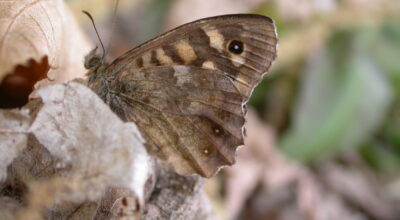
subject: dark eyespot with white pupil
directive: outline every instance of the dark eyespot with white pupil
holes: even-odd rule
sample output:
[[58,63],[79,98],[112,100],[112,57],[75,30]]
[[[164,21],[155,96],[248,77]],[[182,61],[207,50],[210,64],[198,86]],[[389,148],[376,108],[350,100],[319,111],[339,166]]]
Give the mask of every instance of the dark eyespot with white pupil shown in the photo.
[[244,48],[243,43],[240,41],[236,40],[232,40],[229,45],[228,48],[230,52],[237,54],[241,54],[243,52]]

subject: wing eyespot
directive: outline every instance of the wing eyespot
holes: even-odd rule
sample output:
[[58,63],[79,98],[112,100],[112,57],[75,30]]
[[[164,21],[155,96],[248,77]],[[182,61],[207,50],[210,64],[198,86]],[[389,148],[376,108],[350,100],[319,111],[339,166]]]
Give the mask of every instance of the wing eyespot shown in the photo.
[[228,48],[228,50],[232,53],[240,55],[238,54],[240,54],[244,51],[244,47],[243,42],[237,40],[233,40],[229,43]]

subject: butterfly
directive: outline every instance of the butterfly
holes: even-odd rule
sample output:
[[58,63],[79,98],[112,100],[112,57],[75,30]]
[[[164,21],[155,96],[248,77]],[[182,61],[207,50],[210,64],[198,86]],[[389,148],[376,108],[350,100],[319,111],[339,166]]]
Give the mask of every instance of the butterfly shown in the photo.
[[236,148],[244,144],[245,106],[254,88],[268,71],[277,54],[277,33],[273,20],[266,16],[251,14],[232,14],[206,18],[185,24],[153,39],[129,51],[109,64],[103,63],[101,58],[92,51],[86,58],[85,65],[88,70],[88,86],[99,95],[122,120],[136,123],[146,142],[146,147],[149,153],[172,166],[177,173],[184,175],[196,173],[204,177],[212,177],[222,166],[234,164]]

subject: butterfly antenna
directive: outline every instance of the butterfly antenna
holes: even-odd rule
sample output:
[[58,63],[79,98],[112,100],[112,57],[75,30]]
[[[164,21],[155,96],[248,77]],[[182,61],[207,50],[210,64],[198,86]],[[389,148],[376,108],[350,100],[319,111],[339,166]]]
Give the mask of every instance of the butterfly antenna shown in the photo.
[[92,23],[95,30],[97,36],[102,48],[103,52],[103,54],[101,59],[103,62],[106,53],[105,48],[100,37],[97,29],[93,18],[90,13],[84,10],[82,12],[88,16]]
[[117,11],[119,4],[119,0],[116,0],[115,3],[114,9],[113,11],[113,15],[112,19],[110,36],[109,41],[107,46],[107,50],[108,52],[110,48],[112,43],[114,28],[115,28],[116,20]]

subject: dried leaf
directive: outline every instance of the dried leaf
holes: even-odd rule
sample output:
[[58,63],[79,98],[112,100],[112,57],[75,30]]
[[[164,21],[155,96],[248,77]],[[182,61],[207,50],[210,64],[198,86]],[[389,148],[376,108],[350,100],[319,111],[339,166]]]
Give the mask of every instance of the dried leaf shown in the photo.
[[205,220],[212,220],[216,219],[211,206],[210,202],[204,193],[203,188],[204,178],[197,176],[183,176],[179,175],[171,168],[164,163],[157,163],[157,181],[154,192],[146,205],[146,209],[140,219],[143,220],[164,219],[185,220],[196,220],[200,219]]
[[12,74],[6,75],[0,85],[0,108],[12,108],[19,107],[25,105],[28,101],[28,96],[32,91],[35,83],[45,78],[50,68],[47,56],[45,56],[38,64],[34,59],[30,59],[27,66],[17,65]]
[[[59,82],[82,76],[85,72],[82,61],[82,57],[90,50],[90,46],[84,38],[72,16],[61,0],[23,0],[19,1],[0,1],[0,67],[1,96],[13,99],[10,95],[19,97],[15,100],[8,100],[10,104],[6,107],[13,107],[20,106],[26,103],[28,94],[32,91],[32,86],[39,80],[48,73],[49,77]],[[17,89],[18,93],[14,93]],[[6,105],[2,103],[1,106]]]
[[151,166],[151,161],[143,145],[143,140],[134,123],[123,123],[89,88],[74,82],[64,84],[57,84],[40,89],[35,92],[36,96],[40,97],[44,105],[38,114],[30,129],[42,145],[54,156],[60,160],[58,167],[68,170],[67,177],[81,182],[80,190],[75,193],[70,193],[64,196],[69,200],[78,202],[86,199],[93,200],[99,199],[108,187],[114,185],[121,185],[132,189],[142,203],[143,197],[144,185],[150,174]]
[[[123,123],[97,95],[84,85],[74,82],[63,84],[55,84],[38,89],[32,94],[35,99],[31,101],[27,107],[19,111],[15,110],[3,110],[0,114],[0,134],[1,140],[0,157],[5,163],[0,164],[2,179],[9,170],[7,181],[1,185],[0,192],[28,205],[13,212],[17,219],[30,219],[41,218],[43,214],[41,210],[46,209],[46,216],[50,218],[57,216],[85,216],[91,219],[96,213],[97,205],[88,201],[100,202],[108,189],[114,187],[124,187],[137,205],[129,210],[136,212],[140,211],[144,208],[145,196],[148,197],[153,185],[148,183],[149,178],[154,185],[153,172],[153,161],[144,148],[142,139],[134,123]],[[10,211],[7,207],[1,214],[9,215]],[[113,198],[112,202],[119,201],[119,197]],[[6,168],[12,162],[11,167]],[[141,210],[135,210],[136,206]],[[30,103],[40,103],[35,105]]]
[[30,125],[30,119],[29,112],[26,108],[21,110],[1,110],[0,113],[0,170],[0,182],[4,181],[6,177],[6,170],[9,164],[17,157],[19,153],[23,151],[27,144],[27,132]]

